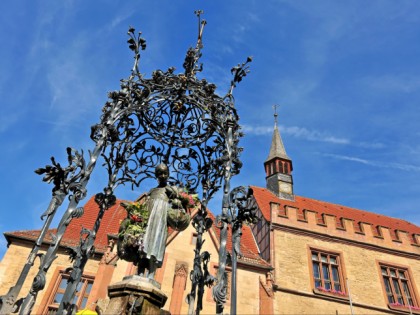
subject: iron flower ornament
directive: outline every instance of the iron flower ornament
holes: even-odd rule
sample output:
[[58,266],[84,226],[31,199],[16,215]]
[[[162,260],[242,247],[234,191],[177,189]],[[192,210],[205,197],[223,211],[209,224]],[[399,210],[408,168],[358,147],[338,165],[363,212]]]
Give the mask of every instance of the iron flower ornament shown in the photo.
[[[94,252],[94,242],[104,214],[116,201],[115,191],[118,186],[125,185],[140,187],[144,180],[153,178],[156,165],[164,162],[170,170],[169,184],[183,187],[191,194],[198,194],[201,202],[192,223],[198,235],[194,261],[194,274],[191,278],[194,290],[189,294],[190,313],[194,312],[194,304],[197,300],[196,314],[200,312],[204,286],[222,282],[226,275],[219,273],[216,281],[209,273],[207,267],[209,256],[208,252],[201,253],[202,236],[213,224],[207,213],[207,203],[222,186],[223,196],[221,234],[221,261],[226,258],[225,248],[227,225],[227,212],[229,208],[230,178],[240,172],[242,165],[240,158],[242,150],[239,146],[239,140],[243,136],[239,123],[239,116],[235,107],[233,91],[236,86],[249,72],[250,57],[243,63],[232,68],[233,78],[227,93],[221,97],[216,92],[216,85],[196,76],[204,68],[200,62],[203,46],[202,38],[206,21],[201,19],[201,10],[195,12],[198,18],[198,36],[196,46],[188,49],[183,65],[184,71],[177,74],[174,67],[154,71],[149,78],[140,72],[141,52],[146,49],[146,40],[131,26],[128,31],[128,47],[134,54],[134,63],[129,78],[121,80],[120,90],[108,92],[108,100],[103,107],[99,122],[91,127],[91,135],[94,145],[85,159],[83,152],[67,148],[69,166],[63,167],[52,157],[51,164],[35,172],[44,176],[43,181],[53,184],[51,203],[43,215],[46,221],[17,283],[8,294],[2,297],[1,314],[10,312],[11,301],[17,296],[49,228],[50,223],[65,197],[69,197],[69,203],[52,237],[52,241],[46,253],[41,256],[41,262],[30,291],[22,303],[19,314],[30,314],[38,293],[45,287],[45,276],[56,257],[63,236],[71,220],[83,214],[83,208],[78,205],[87,195],[86,185],[99,161],[109,174],[103,192],[96,194],[95,201],[100,209],[93,228],[82,228],[79,247],[72,250],[73,265],[69,281],[58,311],[63,314],[72,314],[75,310],[73,302],[77,285],[80,281],[85,264]],[[218,304],[223,303],[214,294]]]

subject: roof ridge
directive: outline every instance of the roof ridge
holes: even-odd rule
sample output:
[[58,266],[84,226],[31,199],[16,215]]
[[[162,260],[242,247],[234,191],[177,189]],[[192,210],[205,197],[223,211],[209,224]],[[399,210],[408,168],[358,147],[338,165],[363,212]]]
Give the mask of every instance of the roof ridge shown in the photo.
[[[314,201],[320,203],[327,204],[335,206],[349,209],[354,210],[360,212],[365,212],[370,214],[392,219],[405,222],[406,223],[414,226],[420,228],[420,226],[417,225],[411,222],[404,219],[383,214],[364,209],[357,208],[333,202],[320,200],[315,198],[298,195],[295,194],[295,198],[298,199],[303,199],[309,201]],[[262,189],[270,193],[272,196],[280,201],[284,201],[267,188],[253,185],[250,187],[255,187],[261,189]],[[310,209],[305,209],[308,210],[312,210]]]
[[[277,204],[281,207],[288,207],[295,208],[298,219],[305,216],[305,210],[316,212],[316,217],[319,222],[324,221],[323,216],[330,216],[334,217],[338,228],[343,228],[341,220],[349,220],[353,221],[355,231],[360,230],[360,224],[369,224],[374,229],[381,227],[389,230],[390,236],[392,240],[400,241],[400,237],[395,232],[400,231],[409,235],[409,240],[411,244],[418,244],[417,238],[420,234],[420,227],[413,223],[403,219],[392,217],[387,215],[343,205],[302,196],[296,196],[295,200],[282,200],[267,189],[256,186],[252,186],[256,200],[264,218],[268,221],[275,219],[271,217],[273,209],[270,205],[272,203]],[[375,235],[375,229],[371,231]]]
[[318,199],[302,196],[296,195],[294,196],[303,199],[307,199],[321,203],[328,204],[335,206],[349,209],[354,210],[360,212],[364,212],[382,217],[389,218],[395,220],[402,221],[408,224],[413,225],[420,228],[420,227],[413,223],[404,219],[387,215],[379,213],[364,209],[361,209],[336,203],[327,201],[323,201]]

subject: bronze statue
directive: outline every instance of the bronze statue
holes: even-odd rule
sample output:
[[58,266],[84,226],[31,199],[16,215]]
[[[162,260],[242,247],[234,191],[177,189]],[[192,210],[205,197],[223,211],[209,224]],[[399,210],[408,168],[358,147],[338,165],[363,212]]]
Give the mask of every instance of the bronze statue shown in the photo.
[[168,185],[169,170],[166,164],[159,164],[155,170],[155,175],[158,182],[158,186],[152,189],[140,199],[139,204],[128,204],[122,203],[122,206],[126,208],[129,216],[120,224],[118,247],[118,254],[123,259],[135,263],[138,267],[138,274],[150,279],[154,279],[156,269],[162,266],[166,246],[166,242],[168,231],[168,225],[178,231],[183,230],[187,227],[190,221],[190,216],[186,211],[188,208],[183,201],[186,195],[179,187]]

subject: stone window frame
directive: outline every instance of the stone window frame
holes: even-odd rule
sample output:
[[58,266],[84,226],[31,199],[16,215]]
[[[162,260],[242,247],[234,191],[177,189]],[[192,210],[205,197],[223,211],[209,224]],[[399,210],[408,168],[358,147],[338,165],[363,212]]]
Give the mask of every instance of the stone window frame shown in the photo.
[[[379,277],[385,301],[389,309],[401,311],[408,313],[416,314],[420,314],[420,307],[418,295],[416,288],[414,284],[413,278],[410,267],[393,263],[382,261],[377,260],[377,264]],[[398,284],[398,289],[401,290],[402,286],[403,280],[407,283],[407,288],[412,299],[413,305],[409,307],[407,304],[407,294],[399,294],[403,300],[402,305],[398,299],[398,295],[395,291],[395,284],[390,285],[391,293],[393,301],[394,302],[390,301],[384,278],[386,277],[390,280],[396,280]],[[398,276],[399,274],[403,274],[404,279],[402,279]],[[391,270],[395,271],[395,276],[391,275]],[[384,268],[386,271],[386,276],[383,272]]]
[[[40,305],[41,314],[55,314],[50,311],[58,311],[59,303],[54,303],[54,299],[57,293],[61,293],[64,294],[65,290],[60,289],[60,285],[61,281],[69,278],[69,274],[70,273],[66,272],[67,268],[61,267],[57,267],[51,279],[50,284],[46,291],[42,301]],[[93,286],[95,278],[94,274],[88,273],[83,273],[80,284],[82,284],[79,291],[76,296],[78,296],[76,306],[80,308],[84,300],[87,302]],[[88,287],[90,283],[90,287],[88,292],[86,292]],[[83,308],[85,308],[89,305],[85,304]]]
[[197,241],[198,235],[198,233],[194,232],[193,233],[192,231],[191,236],[190,244],[195,246]]
[[189,267],[187,262],[181,261],[176,261],[173,278],[172,285],[172,291],[171,298],[169,306],[169,310],[171,314],[180,314],[183,304],[184,299],[183,299],[187,285],[187,281],[189,277]]
[[[340,299],[349,300],[348,290],[346,283],[346,274],[344,265],[344,261],[342,252],[336,251],[331,250],[313,246],[308,246],[308,263],[311,287],[314,294],[326,296]],[[332,285],[331,289],[325,287],[326,280],[323,276],[323,270],[322,265],[327,265],[330,284],[337,283],[337,281],[333,281],[333,266],[337,266],[338,275],[338,284],[340,285],[340,289],[338,290]],[[314,273],[314,266],[313,253],[317,253],[318,260],[314,260],[319,263],[319,278],[321,282],[321,285],[317,285]],[[327,261],[322,261],[321,255],[327,257]],[[331,258],[335,258],[335,264],[333,261]]]

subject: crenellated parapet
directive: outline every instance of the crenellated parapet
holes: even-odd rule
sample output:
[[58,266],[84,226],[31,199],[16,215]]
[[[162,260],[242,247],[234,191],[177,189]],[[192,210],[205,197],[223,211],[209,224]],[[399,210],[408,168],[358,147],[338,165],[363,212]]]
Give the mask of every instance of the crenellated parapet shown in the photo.
[[327,237],[342,242],[353,242],[368,246],[378,246],[388,250],[394,250],[416,254],[420,254],[420,227],[404,220],[393,218],[375,213],[348,207],[299,196],[295,196],[295,200],[283,200],[267,189],[253,186],[256,202],[264,218],[271,223],[272,228],[277,229],[287,228],[298,233],[311,233],[323,238]]
[[[413,252],[420,254],[420,228],[408,222],[401,220],[374,214],[367,216],[367,221],[358,220],[359,212],[355,215],[354,211],[366,212],[361,210],[355,210],[334,214],[322,212],[318,209],[314,210],[308,208],[302,208],[287,204],[282,200],[278,202],[270,202],[271,220],[273,227],[278,226],[285,226],[318,234],[322,236],[357,242],[384,247],[401,251]],[[371,218],[375,216],[376,222],[372,222]],[[395,227],[402,226],[399,228]]]

